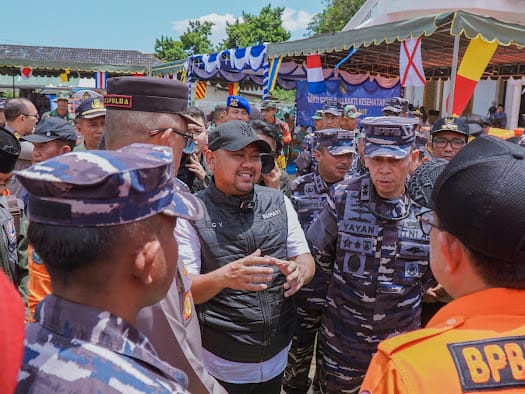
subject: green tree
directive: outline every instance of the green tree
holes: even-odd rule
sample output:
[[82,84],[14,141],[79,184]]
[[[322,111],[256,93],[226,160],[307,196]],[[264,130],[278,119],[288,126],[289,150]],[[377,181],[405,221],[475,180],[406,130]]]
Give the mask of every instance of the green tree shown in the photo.
[[180,36],[180,40],[175,40],[170,37],[161,36],[161,38],[156,40],[154,48],[156,57],[164,61],[172,61],[187,58],[189,55],[210,53],[215,51],[210,39],[211,33],[214,22],[193,20],[189,21],[189,25],[184,33]]
[[181,41],[176,41],[169,37],[162,36],[156,39],[154,49],[155,56],[160,59],[167,62],[182,59],[188,57],[184,51]]
[[234,48],[251,46],[261,44],[267,42],[279,42],[288,40],[292,36],[290,32],[283,28],[282,23],[282,16],[284,8],[280,7],[272,8],[270,3],[267,6],[263,7],[259,15],[253,15],[243,11],[242,16],[242,23],[238,18],[233,24],[227,23],[226,29],[227,37],[223,42],[221,48]]
[[198,20],[189,21],[189,25],[185,33],[180,36],[180,40],[184,50],[187,55],[201,54],[205,54],[214,52],[214,48],[210,38],[214,24],[213,22],[207,21],[202,22]]
[[308,33],[313,34],[331,33],[341,31],[355,13],[359,10],[366,0],[324,0],[326,7],[323,11],[313,16],[312,20],[309,24],[307,28]]

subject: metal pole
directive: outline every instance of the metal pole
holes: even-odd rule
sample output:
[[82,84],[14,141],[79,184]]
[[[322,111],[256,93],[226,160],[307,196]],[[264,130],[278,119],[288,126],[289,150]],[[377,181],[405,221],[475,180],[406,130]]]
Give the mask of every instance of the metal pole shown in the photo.
[[452,58],[451,76],[450,83],[451,85],[449,91],[447,114],[453,114],[454,95],[457,70],[458,56],[459,52],[460,36],[458,35],[454,37],[453,60]]
[[12,78],[12,96],[14,99],[15,95],[15,75],[13,75]]

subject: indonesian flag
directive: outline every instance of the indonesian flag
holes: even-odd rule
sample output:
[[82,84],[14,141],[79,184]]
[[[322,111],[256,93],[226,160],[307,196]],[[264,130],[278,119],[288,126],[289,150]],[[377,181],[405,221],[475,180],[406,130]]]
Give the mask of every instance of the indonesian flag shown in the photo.
[[99,71],[94,73],[95,83],[95,88],[98,89],[104,89],[106,88],[107,72],[106,72]]
[[324,93],[326,90],[326,86],[324,80],[321,63],[321,58],[319,54],[313,55],[307,55],[306,61],[307,71],[307,75],[308,89],[309,93],[316,94]]
[[401,42],[400,49],[399,66],[401,87],[413,86],[420,87],[425,85],[426,80],[422,63],[421,52],[421,41],[422,37],[415,39],[407,39]]

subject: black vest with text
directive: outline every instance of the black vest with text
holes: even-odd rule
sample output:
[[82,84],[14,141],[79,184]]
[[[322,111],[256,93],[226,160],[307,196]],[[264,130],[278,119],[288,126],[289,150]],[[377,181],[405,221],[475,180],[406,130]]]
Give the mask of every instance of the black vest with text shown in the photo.
[[[285,277],[274,267],[273,279],[267,290],[255,292],[226,288],[210,300],[197,306],[204,348],[222,358],[232,361],[253,363],[268,360],[289,345],[295,329],[296,312],[293,300],[284,296]],[[216,188],[213,181],[207,189],[196,194],[204,202],[206,213],[204,218],[194,223],[201,241],[201,275],[213,271],[231,262],[244,257],[260,249],[262,257],[266,255],[281,259],[287,260],[287,238],[288,228],[286,207],[283,194],[277,190],[257,185],[250,196],[242,198],[227,196]]]

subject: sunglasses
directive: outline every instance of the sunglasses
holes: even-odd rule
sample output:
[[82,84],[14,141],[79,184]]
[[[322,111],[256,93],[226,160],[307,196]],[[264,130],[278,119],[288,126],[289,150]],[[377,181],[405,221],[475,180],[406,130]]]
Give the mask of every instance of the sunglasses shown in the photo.
[[184,142],[183,153],[188,154],[192,154],[195,150],[195,144],[194,140],[193,135],[192,133],[182,132],[175,129],[171,127],[167,128],[160,128],[152,130],[149,131],[149,135],[152,136],[156,135],[165,131],[170,130],[174,133],[183,137],[184,138]]

